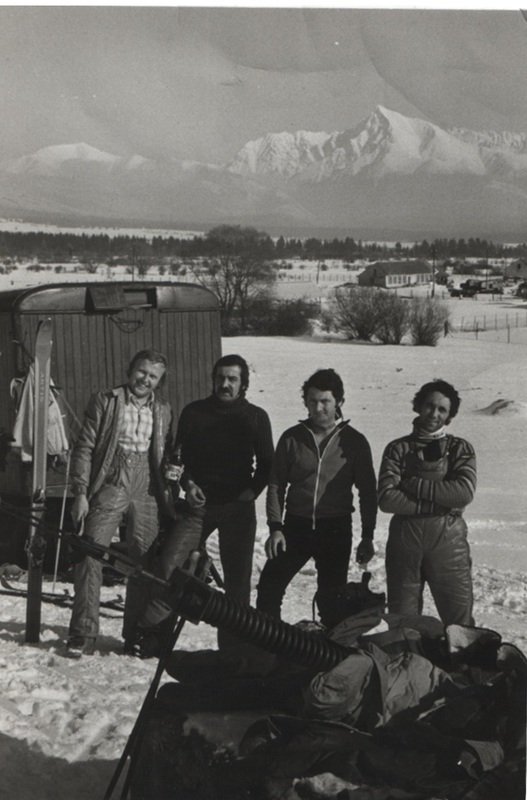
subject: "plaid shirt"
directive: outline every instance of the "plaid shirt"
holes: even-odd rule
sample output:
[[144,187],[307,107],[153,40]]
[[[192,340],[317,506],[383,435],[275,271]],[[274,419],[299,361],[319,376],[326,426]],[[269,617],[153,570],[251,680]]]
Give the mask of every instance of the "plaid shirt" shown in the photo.
[[145,404],[139,405],[134,395],[127,390],[126,393],[126,400],[124,412],[124,423],[120,433],[118,443],[121,448],[127,452],[140,453],[144,453],[148,451],[151,442],[153,427],[153,393]]

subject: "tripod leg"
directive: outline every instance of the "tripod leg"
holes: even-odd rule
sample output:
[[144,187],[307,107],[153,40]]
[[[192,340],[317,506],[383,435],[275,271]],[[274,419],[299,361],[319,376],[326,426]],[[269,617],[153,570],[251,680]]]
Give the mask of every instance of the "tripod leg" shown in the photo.
[[225,585],[223,579],[215,565],[211,559],[208,568],[211,576],[215,582],[219,589],[225,589]]
[[120,800],[125,800],[128,796],[132,778],[137,764],[137,759],[144,737],[161,678],[164,671],[167,659],[173,650],[176,643],[182,631],[186,621],[185,617],[180,617],[177,622],[177,617],[174,617],[175,626],[165,641],[162,654],[159,659],[155,674],[139,716],[136,722],[136,731],[133,742],[128,754],[130,758],[128,770],[121,793]]
[[[161,654],[152,680],[135,723],[129,736],[114,773],[105,793],[103,800],[110,800],[128,758],[130,758],[130,764],[121,795],[121,800],[127,797],[138,752],[144,736],[161,678],[165,669],[166,662],[180,635],[187,619],[173,614],[170,633],[165,640]],[[198,550],[190,552],[188,571],[196,574],[201,554]]]

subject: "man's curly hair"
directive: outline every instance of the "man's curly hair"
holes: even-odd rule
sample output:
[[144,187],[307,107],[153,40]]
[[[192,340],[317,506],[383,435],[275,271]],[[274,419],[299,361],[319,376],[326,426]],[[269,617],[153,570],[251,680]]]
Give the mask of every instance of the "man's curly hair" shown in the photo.
[[434,392],[438,392],[447,397],[450,401],[450,408],[449,419],[454,418],[457,414],[461,403],[461,399],[455,388],[449,383],[441,379],[436,379],[423,385],[414,396],[413,401],[413,412],[420,413],[423,404],[427,397]]

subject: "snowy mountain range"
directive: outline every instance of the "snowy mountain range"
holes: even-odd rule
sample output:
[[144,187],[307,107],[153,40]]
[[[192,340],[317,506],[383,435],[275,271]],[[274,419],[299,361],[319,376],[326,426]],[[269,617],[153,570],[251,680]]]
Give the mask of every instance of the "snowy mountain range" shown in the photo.
[[75,220],[79,223],[125,221],[152,224],[212,225],[223,222],[255,225],[262,229],[291,235],[293,230],[306,229],[345,231],[351,236],[477,236],[525,239],[527,214],[527,133],[444,129],[423,119],[409,118],[380,106],[355,128],[327,133],[306,131],[271,133],[245,144],[228,164],[209,164],[171,159],[160,161],[138,155],[123,157],[107,153],[85,143],[56,145],[17,159],[0,163],[0,215]]
[[52,177],[56,177],[72,168],[74,169],[82,164],[88,165],[94,169],[99,168],[106,170],[137,170],[150,162],[138,154],[126,159],[102,151],[85,143],[78,143],[52,146],[40,149],[33,154],[4,163],[0,166],[5,172],[16,175],[29,174]]
[[331,179],[351,178],[367,171],[375,181],[391,175],[411,175],[418,172],[439,175],[471,174],[503,177],[505,169],[511,176],[520,175],[527,176],[527,135],[511,134],[481,133],[459,129],[444,130],[424,120],[408,118],[379,106],[365,122],[353,129],[329,134],[306,132],[271,134],[245,144],[227,168],[242,175],[278,175],[289,180],[294,178],[310,183]]

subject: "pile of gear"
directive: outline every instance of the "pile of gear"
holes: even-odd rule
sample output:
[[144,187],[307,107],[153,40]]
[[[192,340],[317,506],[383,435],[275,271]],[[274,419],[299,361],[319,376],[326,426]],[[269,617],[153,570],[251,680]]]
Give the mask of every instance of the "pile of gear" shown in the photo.
[[[499,634],[488,629],[456,625],[443,626],[437,619],[425,616],[405,617],[384,612],[382,596],[373,601],[366,582],[362,586],[362,611],[349,615],[329,631],[314,623],[299,623],[305,637],[320,637],[343,652],[332,668],[321,670],[272,654],[249,641],[230,651],[172,652],[165,669],[175,680],[160,687],[139,754],[131,786],[132,800],[254,800],[316,798],[347,800],[429,800],[436,797],[445,800],[525,800],[526,657],[513,645],[504,643]],[[224,741],[205,732],[224,729]]]

